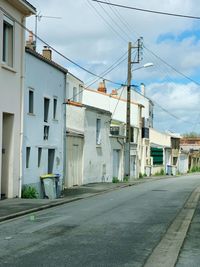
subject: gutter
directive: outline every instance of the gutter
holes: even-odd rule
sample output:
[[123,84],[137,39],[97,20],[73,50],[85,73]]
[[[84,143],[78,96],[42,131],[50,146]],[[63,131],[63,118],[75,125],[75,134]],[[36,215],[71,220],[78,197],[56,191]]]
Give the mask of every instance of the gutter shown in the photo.
[[[23,181],[23,147],[24,129],[24,100],[25,74],[25,48],[24,50],[25,44],[25,37],[24,30],[25,29],[21,28],[21,32],[23,43],[22,41],[21,48],[22,57],[21,64],[21,83],[20,81],[21,93],[20,97],[21,105],[21,112],[20,125],[21,123],[20,132],[20,160],[19,173],[18,192],[18,197],[21,198],[21,194]],[[25,25],[25,15],[22,19],[22,24]]]

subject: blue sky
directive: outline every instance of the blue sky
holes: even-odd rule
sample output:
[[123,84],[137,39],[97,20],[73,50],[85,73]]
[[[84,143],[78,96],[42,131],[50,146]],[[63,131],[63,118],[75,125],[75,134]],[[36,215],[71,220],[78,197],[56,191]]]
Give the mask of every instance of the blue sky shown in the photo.
[[[98,74],[101,74],[127,51],[129,41],[135,42],[142,35],[144,39],[144,45],[148,48],[143,50],[143,61],[132,68],[137,68],[148,62],[153,62],[155,66],[147,69],[142,69],[133,72],[133,84],[145,83],[147,94],[151,99],[157,102],[173,116],[171,116],[155,104],[155,127],[162,131],[169,130],[182,133],[194,130],[200,132],[199,121],[200,123],[200,107],[199,103],[200,97],[200,74],[200,66],[199,62],[200,54],[200,21],[188,19],[157,15],[134,11],[114,8],[97,4],[90,0],[47,0],[43,1],[35,0],[29,0],[35,6],[42,16],[52,16],[61,17],[61,19],[50,19],[43,17],[38,22],[38,35],[66,56],[92,71]],[[200,13],[200,6],[198,0],[166,0],[165,2],[156,0],[112,0],[114,3],[167,12],[198,16]],[[68,62],[63,58],[53,53],[54,60],[66,67],[86,83],[94,80],[94,77],[82,71]],[[125,60],[116,68],[105,77],[118,82],[125,82],[127,75],[127,61],[125,56]],[[35,18],[30,18],[27,24],[28,28],[35,30]],[[186,79],[161,61],[163,60],[179,72],[190,78]],[[42,44],[38,41],[38,51],[42,50]],[[118,86],[111,84],[106,85],[111,89]],[[151,50],[156,56],[152,55]],[[97,87],[96,83],[93,87]],[[191,79],[197,83],[192,82]]]

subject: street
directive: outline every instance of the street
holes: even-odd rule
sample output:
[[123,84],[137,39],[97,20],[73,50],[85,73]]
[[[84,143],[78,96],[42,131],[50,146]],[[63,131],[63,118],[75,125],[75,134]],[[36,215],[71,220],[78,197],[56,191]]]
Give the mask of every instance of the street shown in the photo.
[[[132,186],[103,194],[32,214],[0,224],[0,266],[8,266],[12,267],[23,266],[111,266],[143,266],[154,249],[163,237],[167,230],[178,214],[192,193],[200,184],[200,179],[198,175],[179,177],[164,179],[143,183],[136,186]],[[181,254],[181,259],[178,263],[177,267],[186,266],[182,264],[184,257],[184,250]]]

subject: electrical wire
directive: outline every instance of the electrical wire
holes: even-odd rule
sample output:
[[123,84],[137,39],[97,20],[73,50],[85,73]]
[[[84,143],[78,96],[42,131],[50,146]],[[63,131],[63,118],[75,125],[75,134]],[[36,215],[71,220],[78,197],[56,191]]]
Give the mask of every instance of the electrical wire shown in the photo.
[[90,0],[87,0],[88,3],[92,9],[96,12],[98,16],[100,16],[103,21],[111,28],[113,32],[125,42],[127,43],[127,40],[120,34],[122,33],[120,33],[113,27],[111,23],[104,18],[94,5],[93,5],[88,1]]
[[199,16],[195,16],[189,15],[180,14],[165,12],[153,10],[140,8],[129,6],[122,5],[113,3],[110,2],[110,3],[103,1],[97,0],[93,0],[91,1],[99,3],[113,6],[127,9],[130,9],[142,12],[146,12],[160,15],[164,15],[178,17],[190,19],[198,19],[199,21],[200,17]]
[[97,77],[106,81],[110,83],[115,84],[121,86],[122,84],[105,78],[105,77],[100,76],[94,73],[77,63],[73,60],[69,58],[60,52],[52,46],[42,39],[42,38],[35,34],[29,29],[16,19],[14,17],[1,7],[0,6],[0,10],[5,14],[8,16],[21,27],[25,30],[30,33],[31,32],[34,37],[38,39],[38,40],[44,44],[57,54],[65,59],[77,67],[88,73],[93,76]]

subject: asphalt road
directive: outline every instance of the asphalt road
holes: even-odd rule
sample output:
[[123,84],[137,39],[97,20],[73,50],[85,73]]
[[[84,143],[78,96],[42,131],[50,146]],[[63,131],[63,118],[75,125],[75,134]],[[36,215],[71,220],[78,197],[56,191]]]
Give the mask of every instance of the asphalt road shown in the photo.
[[0,265],[5,267],[32,266],[79,266],[97,266],[101,267],[108,266],[142,266],[155,247],[162,238],[169,226],[175,218],[194,189],[200,185],[200,177],[196,176],[182,177],[159,180],[121,189],[54,208],[29,215],[7,222],[0,224]]

